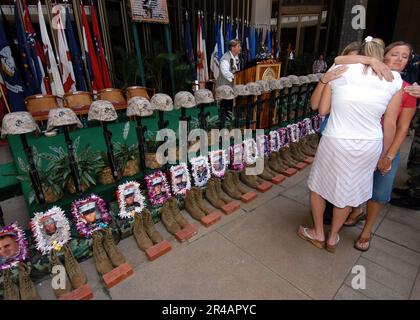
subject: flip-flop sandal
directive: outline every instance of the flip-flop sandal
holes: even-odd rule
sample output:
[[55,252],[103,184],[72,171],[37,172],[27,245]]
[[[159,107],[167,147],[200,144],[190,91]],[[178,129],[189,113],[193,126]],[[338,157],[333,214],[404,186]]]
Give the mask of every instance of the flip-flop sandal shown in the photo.
[[336,245],[331,245],[326,242],[326,244],[325,248],[328,252],[333,253],[335,253],[337,247],[340,241],[340,238],[338,234],[337,236],[337,240],[335,244]]
[[308,228],[303,227],[299,227],[298,231],[297,233],[300,238],[311,243],[316,247],[320,249],[324,249],[325,247],[325,241],[320,241],[310,236],[307,231],[308,231]]
[[353,227],[357,225],[360,221],[366,220],[366,213],[365,213],[362,211],[352,223],[346,223],[346,222],[342,225],[345,227]]
[[[359,238],[354,244],[354,248],[359,251],[364,252],[368,251],[370,247],[370,238],[363,238],[359,237]],[[364,244],[366,243],[368,244],[366,248],[363,248],[358,245],[358,243]]]

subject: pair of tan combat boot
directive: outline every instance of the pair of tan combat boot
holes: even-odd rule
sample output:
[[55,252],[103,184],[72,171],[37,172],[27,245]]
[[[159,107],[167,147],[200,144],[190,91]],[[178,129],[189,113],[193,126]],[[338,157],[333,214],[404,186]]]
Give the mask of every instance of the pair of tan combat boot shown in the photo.
[[239,175],[240,181],[241,181],[247,186],[253,189],[257,189],[258,186],[264,182],[264,180],[258,176],[256,175],[250,175],[246,174],[246,169],[245,169],[239,173]]
[[178,202],[176,198],[172,197],[164,204],[161,210],[161,219],[164,225],[169,232],[174,235],[186,227],[191,224],[182,216],[180,211]]
[[160,234],[156,229],[150,212],[146,207],[140,214],[136,214],[134,219],[133,232],[134,237],[139,248],[144,251],[161,242],[164,240]]
[[93,254],[95,261],[96,268],[99,274],[103,275],[111,271],[115,268],[125,263],[126,261],[124,257],[115,244],[110,228],[103,228],[105,229],[98,230],[93,233]]
[[210,178],[207,184],[205,194],[205,198],[209,201],[212,206],[218,209],[220,209],[227,204],[231,203],[233,201],[228,197],[226,196],[222,190],[222,183],[220,179],[221,178],[214,177]]
[[203,195],[203,191],[198,187],[194,187],[187,191],[185,201],[185,208],[192,217],[197,220],[201,221],[201,219],[208,215],[213,211],[205,202]]
[[10,273],[10,269],[8,269],[3,272],[4,276],[3,284],[4,288],[4,300],[41,300],[38,293],[35,285],[32,281],[30,277],[30,269],[26,264],[21,262],[18,266],[19,278],[19,287],[13,281]]
[[[78,289],[87,283],[87,278],[85,273],[75,258],[68,244],[65,244],[62,249],[64,254],[64,266],[66,274],[66,283],[64,289],[53,289],[56,296],[58,298],[70,292],[74,289]],[[58,256],[56,251],[52,250],[50,254],[50,258],[51,268],[55,266],[63,266]]]

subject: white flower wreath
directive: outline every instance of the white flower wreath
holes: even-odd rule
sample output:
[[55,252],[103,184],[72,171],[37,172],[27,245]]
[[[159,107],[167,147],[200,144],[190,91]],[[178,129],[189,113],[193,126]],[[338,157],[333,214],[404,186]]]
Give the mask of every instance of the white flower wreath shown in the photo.
[[[216,177],[222,178],[225,174],[227,168],[227,164],[228,160],[226,151],[222,149],[214,151],[213,151],[209,153],[212,174]],[[220,159],[222,159],[222,163],[220,163]]]
[[[119,216],[123,219],[130,219],[134,218],[135,214],[140,214],[145,207],[145,198],[141,192],[139,183],[132,181],[123,184],[118,187],[118,194]],[[135,209],[128,211],[127,210],[126,195],[130,195],[128,194],[133,194],[134,198],[134,202],[132,206]],[[134,205],[135,202],[138,205]]]
[[251,165],[255,164],[259,155],[257,145],[254,139],[247,139],[243,141],[244,145],[244,158],[245,162],[247,165]]
[[[63,211],[60,207],[55,206],[50,209],[44,213],[40,212],[34,214],[36,215],[32,219],[32,223],[31,227],[35,238],[36,244],[36,248],[43,254],[49,254],[53,250],[60,251],[63,246],[71,240],[70,231],[70,224]],[[56,231],[52,235],[47,234],[45,228],[44,230],[45,222],[49,221],[55,224]]]
[[293,125],[289,125],[288,128],[290,136],[290,141],[294,143],[299,141],[299,128],[297,124],[291,124]]
[[194,183],[196,187],[201,187],[205,186],[210,178],[210,170],[209,163],[207,157],[203,156],[199,156],[190,160],[190,162],[192,166],[192,175],[194,179]]
[[[171,182],[172,190],[173,194],[178,195],[186,195],[187,190],[191,189],[191,181],[189,172],[188,167],[186,163],[181,163],[181,164],[174,166],[173,165],[170,169],[171,177]],[[176,183],[176,177],[182,175],[182,184],[181,186]]]
[[278,131],[276,130],[274,131],[272,131],[269,133],[270,139],[271,152],[278,152],[281,148],[282,147],[281,144],[280,135]]

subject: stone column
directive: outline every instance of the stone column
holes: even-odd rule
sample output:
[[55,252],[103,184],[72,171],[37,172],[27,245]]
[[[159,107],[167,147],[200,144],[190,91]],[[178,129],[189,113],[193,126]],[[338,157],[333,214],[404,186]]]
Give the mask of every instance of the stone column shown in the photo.
[[271,22],[272,4],[272,0],[253,0],[252,2],[251,19],[251,24],[263,26],[266,33],[268,27],[269,27]]

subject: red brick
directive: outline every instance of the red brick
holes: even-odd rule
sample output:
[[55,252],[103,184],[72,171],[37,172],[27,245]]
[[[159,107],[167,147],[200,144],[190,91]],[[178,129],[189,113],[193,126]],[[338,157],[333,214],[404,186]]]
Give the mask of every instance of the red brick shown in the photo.
[[297,170],[293,168],[290,168],[286,170],[282,173],[287,177],[290,177],[294,175],[298,172]]
[[236,211],[240,208],[240,204],[237,202],[233,201],[229,203],[222,207],[222,211],[227,215],[229,215]]
[[93,294],[91,286],[88,284],[86,284],[81,287],[70,292],[60,297],[59,300],[89,300],[93,298]]
[[257,197],[257,193],[252,191],[253,192],[249,192],[241,196],[241,201],[245,203],[248,203],[252,201]]
[[304,162],[309,165],[313,163],[314,162],[314,158],[312,157],[308,157]]
[[221,220],[221,215],[217,211],[211,213],[205,217],[201,219],[201,223],[207,228],[215,224],[216,223]]
[[109,272],[103,276],[103,280],[105,284],[105,286],[109,289],[113,287],[121,282],[133,274],[133,271],[131,267],[128,263],[125,263]]
[[272,179],[272,183],[278,185],[282,183],[286,178],[284,175],[280,175],[276,176],[276,177]]
[[294,167],[300,171],[304,169],[308,166],[306,163],[300,162],[302,163],[299,163]]
[[151,261],[155,260],[170,251],[171,251],[172,247],[170,243],[167,241],[165,240],[161,242],[146,250],[146,254],[147,258]]
[[183,229],[177,233],[176,232],[176,237],[179,242],[184,242],[197,234],[197,229],[196,227],[192,225],[189,225]]
[[257,190],[263,193],[264,193],[271,189],[273,185],[271,183],[267,182],[263,182],[263,183],[257,186]]

